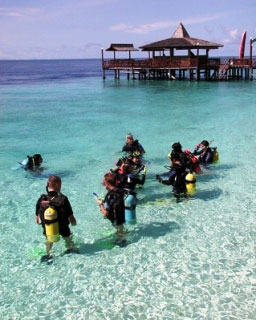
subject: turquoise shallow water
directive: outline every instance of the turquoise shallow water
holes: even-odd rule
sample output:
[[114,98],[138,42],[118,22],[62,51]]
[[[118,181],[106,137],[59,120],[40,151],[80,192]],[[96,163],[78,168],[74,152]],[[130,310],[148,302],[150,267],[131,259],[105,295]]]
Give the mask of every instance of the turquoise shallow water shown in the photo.
[[[99,77],[82,79],[2,86],[0,92],[1,135],[0,140],[1,173],[0,242],[1,261],[0,265],[1,283],[0,311],[1,319],[168,319],[255,319],[255,296],[256,278],[255,249],[255,181],[256,117],[255,82],[224,82],[218,83],[194,82],[130,81],[123,79],[116,81],[109,77],[104,81]],[[128,132],[133,132],[147,151],[146,160],[150,162],[146,184],[138,192],[137,225],[129,228],[127,248],[111,247],[111,224],[103,219],[91,192],[106,193],[101,183],[103,175],[114,165]],[[60,175],[63,181],[63,191],[69,198],[78,222],[77,226],[72,228],[75,240],[80,247],[81,255],[62,255],[65,249],[62,241],[53,246],[54,259],[51,265],[41,263],[35,252],[45,247],[41,227],[34,224],[34,213],[36,200],[45,189],[47,176],[50,172]],[[191,149],[203,139],[214,140],[213,145],[218,147],[220,162],[197,177],[197,193],[194,199],[176,204],[168,187],[157,183],[154,178],[156,173],[164,172],[164,165],[168,165],[167,155],[173,142],[180,141],[185,149]],[[41,177],[20,170],[13,170],[17,163],[34,152],[43,154],[45,171]]]

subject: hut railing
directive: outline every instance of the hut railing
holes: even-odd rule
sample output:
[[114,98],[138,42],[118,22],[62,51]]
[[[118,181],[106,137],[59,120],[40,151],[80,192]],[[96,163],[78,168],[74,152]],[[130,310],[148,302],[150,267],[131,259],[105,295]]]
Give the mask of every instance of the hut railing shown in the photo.
[[115,60],[111,60],[103,61],[103,68],[108,69],[128,69],[132,68],[136,69],[137,68],[151,68],[151,66],[152,64],[150,59],[143,60],[125,59],[113,59]]
[[174,69],[176,68],[180,69],[185,68],[183,69],[190,68],[195,68],[198,66],[199,60],[197,57],[175,57],[171,58],[165,57],[163,58],[157,58],[152,60],[152,67],[158,69],[163,69],[170,68]]
[[233,58],[234,59],[229,59],[229,66],[232,67],[250,67],[251,63],[251,60],[249,58],[245,58],[241,59]]
[[109,60],[103,61],[103,68],[106,69],[131,69],[129,68],[136,69],[148,69],[152,68],[156,69],[175,68],[194,68],[198,66],[199,60],[197,57],[175,57],[171,58],[166,57],[162,58],[158,58],[141,60],[127,59],[119,59]]
[[214,69],[218,69],[220,65],[220,59],[216,58],[208,58],[205,56],[201,57],[200,55],[199,58],[199,67],[203,69],[205,68],[206,70],[207,68]]
[[256,58],[252,59],[252,61],[248,58],[243,59],[231,58],[207,58],[206,56],[192,57],[182,57],[156,57],[152,59],[119,59],[107,60],[103,61],[103,68],[106,69],[169,69],[179,69],[196,68],[198,67],[203,69],[204,68],[218,69],[222,65],[226,65],[232,68],[247,67],[251,67],[256,68]]

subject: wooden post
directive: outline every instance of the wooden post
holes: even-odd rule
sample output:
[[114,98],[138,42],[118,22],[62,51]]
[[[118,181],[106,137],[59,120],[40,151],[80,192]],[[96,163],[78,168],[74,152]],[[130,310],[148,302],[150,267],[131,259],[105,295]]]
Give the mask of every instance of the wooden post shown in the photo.
[[254,39],[250,38],[250,66],[252,69],[252,42],[253,44],[252,40]]
[[196,80],[199,81],[200,79],[200,74],[199,59],[199,43],[197,43],[197,56],[198,62],[196,70]]
[[253,79],[253,70],[252,61],[253,47],[253,43],[256,39],[254,39],[250,38],[250,68],[249,70],[251,71],[249,71],[251,75],[250,78],[252,81]]
[[103,79],[107,78],[105,76],[104,61],[104,50],[105,49],[101,48],[101,52],[102,64],[102,71]]
[[189,69],[189,79],[190,81],[193,80],[193,69]]

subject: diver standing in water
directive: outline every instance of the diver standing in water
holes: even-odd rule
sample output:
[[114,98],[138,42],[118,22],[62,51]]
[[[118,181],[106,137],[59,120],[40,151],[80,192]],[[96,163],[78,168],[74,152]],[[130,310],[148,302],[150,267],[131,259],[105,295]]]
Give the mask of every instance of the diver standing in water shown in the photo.
[[182,195],[186,196],[187,189],[186,186],[186,176],[188,172],[187,169],[191,170],[191,162],[190,160],[182,150],[182,145],[178,142],[177,142],[172,145],[172,151],[168,156],[170,159],[171,164],[169,173],[163,174],[169,179],[162,179],[161,175],[156,175],[156,179],[161,183],[167,185],[172,185],[173,187],[173,193],[178,202]]
[[50,252],[54,242],[60,241],[60,235],[64,238],[66,247],[67,248],[66,253],[70,253],[72,252],[79,253],[79,250],[76,248],[72,239],[72,234],[69,227],[70,222],[74,226],[77,224],[76,219],[74,216],[72,208],[69,201],[67,197],[60,192],[61,188],[61,179],[57,176],[51,176],[48,180],[46,189],[48,194],[42,194],[38,200],[36,205],[35,220],[37,224],[41,224],[43,228],[43,232],[46,237],[46,256],[42,257],[42,260],[47,260],[51,259]]
[[210,145],[208,141],[207,140],[203,140],[200,144],[197,145],[193,153],[195,155],[199,155],[199,159],[198,157],[199,162],[204,164],[208,164],[213,162],[213,152],[209,145]]
[[25,170],[35,171],[39,171],[43,169],[40,167],[43,161],[41,154],[35,154],[32,156],[27,155],[27,158],[25,159],[21,162],[19,162],[19,165]]
[[132,134],[130,132],[126,137],[126,143],[123,147],[122,150],[122,152],[126,152],[132,155],[133,154],[135,153],[141,156],[143,156],[144,153],[145,155],[145,151],[141,144],[140,144],[138,140],[134,140],[134,138]]
[[102,213],[104,217],[111,221],[112,225],[116,230],[119,242],[118,244],[121,245],[125,244],[124,234],[123,229],[123,225],[125,222],[124,194],[124,191],[118,187],[119,181],[117,175],[111,172],[104,175],[103,184],[108,191],[103,201],[102,199],[97,199],[97,202]]

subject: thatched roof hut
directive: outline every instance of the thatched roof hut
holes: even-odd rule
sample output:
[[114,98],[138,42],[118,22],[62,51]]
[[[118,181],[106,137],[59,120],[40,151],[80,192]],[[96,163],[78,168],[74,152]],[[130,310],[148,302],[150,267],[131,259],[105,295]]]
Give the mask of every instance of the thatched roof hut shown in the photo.
[[216,43],[194,38],[191,38],[182,23],[180,23],[171,38],[166,39],[151,43],[140,47],[143,51],[161,51],[171,49],[171,50],[176,49],[176,50],[203,49],[218,49],[219,47],[223,47],[223,45],[221,44]]
[[137,51],[140,49],[135,48],[133,44],[114,44],[112,43],[108,49],[105,50],[108,51],[113,51],[114,53],[114,60],[116,57],[116,52],[129,52],[129,59],[131,59],[131,51]]
[[124,51],[122,52],[127,51],[138,51],[138,49],[133,46],[135,45],[131,44],[111,44],[109,48],[105,50],[108,51]]

